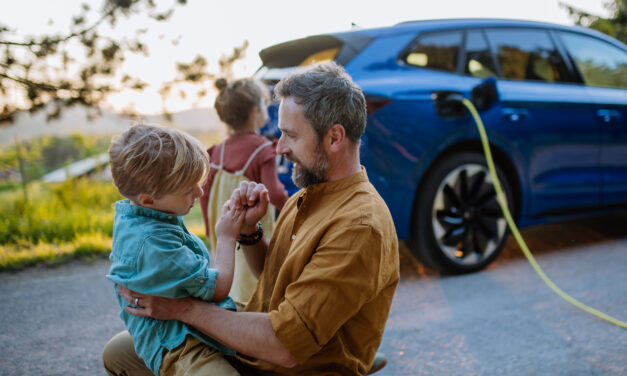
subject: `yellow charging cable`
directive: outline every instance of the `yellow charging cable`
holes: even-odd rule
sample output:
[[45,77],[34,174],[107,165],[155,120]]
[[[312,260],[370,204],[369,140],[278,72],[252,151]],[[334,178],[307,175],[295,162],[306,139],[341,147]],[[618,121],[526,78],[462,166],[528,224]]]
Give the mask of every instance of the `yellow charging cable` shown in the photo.
[[527,246],[516,225],[512,217],[508,207],[506,198],[501,188],[496,172],[489,144],[483,123],[477,112],[476,108],[470,100],[463,98],[462,102],[467,108],[473,117],[478,129],[490,174],[493,180],[494,186],[497,196],[497,200],[501,208],[511,232],[531,265],[540,278],[557,294],[565,300],[575,306],[597,317],[623,328],[627,328],[627,323],[614,318],[582,303],[570,296],[553,283],[546,275],[538,264]]

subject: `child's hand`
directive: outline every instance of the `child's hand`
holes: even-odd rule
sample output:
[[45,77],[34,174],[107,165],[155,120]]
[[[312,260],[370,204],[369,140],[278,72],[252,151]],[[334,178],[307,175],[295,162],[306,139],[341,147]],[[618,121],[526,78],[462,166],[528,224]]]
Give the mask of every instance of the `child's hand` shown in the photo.
[[222,214],[216,224],[215,229],[216,235],[218,238],[227,237],[235,239],[239,236],[245,216],[246,210],[241,207],[237,208],[233,205],[231,205],[231,200],[228,200],[222,208]]

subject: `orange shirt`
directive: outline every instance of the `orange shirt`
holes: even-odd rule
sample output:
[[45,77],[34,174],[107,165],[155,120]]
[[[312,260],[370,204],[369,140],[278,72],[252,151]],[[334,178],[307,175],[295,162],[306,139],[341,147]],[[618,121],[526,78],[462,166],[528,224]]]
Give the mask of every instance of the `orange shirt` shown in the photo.
[[263,271],[253,296],[244,310],[251,312],[268,312],[276,336],[299,363],[295,368],[287,369],[262,361],[239,357],[242,362],[256,368],[258,374],[304,375],[365,374],[370,366],[381,339],[399,277],[398,241],[392,219],[387,206],[368,180],[364,169],[360,172],[342,180],[309,186],[292,196],[286,203],[280,215],[268,249]]

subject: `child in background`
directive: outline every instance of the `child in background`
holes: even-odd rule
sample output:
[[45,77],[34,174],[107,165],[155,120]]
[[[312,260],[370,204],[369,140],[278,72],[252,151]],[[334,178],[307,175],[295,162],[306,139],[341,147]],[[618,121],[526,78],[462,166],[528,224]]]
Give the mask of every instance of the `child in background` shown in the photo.
[[[215,101],[215,108],[221,120],[228,126],[230,135],[223,143],[212,146],[208,151],[211,162],[211,169],[207,181],[203,187],[205,193],[200,199],[207,236],[214,250],[216,246],[216,237],[212,230],[219,216],[221,208],[230,197],[234,189],[238,188],[243,180],[261,183],[268,188],[270,203],[280,211],[288,197],[283,184],[279,181],[276,169],[276,144],[255,132],[268,121],[267,104],[270,96],[267,88],[259,81],[249,78],[228,82],[223,79],[218,79],[215,84],[220,91]],[[236,302],[246,303],[252,294],[257,282],[241,252],[237,252],[235,258],[235,271],[232,288],[229,294]],[[274,224],[274,210],[270,209],[261,221],[264,232],[267,237],[271,236]]]
[[[217,243],[217,255],[214,263],[203,242],[185,228],[182,217],[190,211],[196,199],[203,194],[201,186],[209,168],[209,160],[204,148],[195,138],[175,129],[144,125],[138,125],[130,128],[112,142],[109,151],[113,179],[120,193],[128,199],[116,202],[113,235],[113,244],[110,259],[112,264],[107,278],[116,284],[116,295],[122,310],[120,314],[133,340],[136,352],[152,372],[159,375],[192,374],[186,368],[194,359],[194,369],[200,374],[238,374],[219,353],[234,354],[231,350],[183,323],[174,320],[164,321],[134,316],[123,311],[128,303],[117,294],[117,285],[121,285],[139,293],[172,298],[194,297],[213,302],[221,307],[235,309],[234,301],[228,296],[233,276],[235,244],[244,218],[244,211],[237,211],[224,207],[216,227]],[[141,300],[137,297],[133,305],[141,307]]]

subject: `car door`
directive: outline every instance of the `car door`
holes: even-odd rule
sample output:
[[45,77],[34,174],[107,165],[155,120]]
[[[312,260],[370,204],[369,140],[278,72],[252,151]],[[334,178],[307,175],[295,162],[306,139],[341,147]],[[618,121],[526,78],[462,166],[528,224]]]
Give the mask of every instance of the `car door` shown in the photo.
[[602,137],[600,160],[600,166],[602,174],[602,205],[612,207],[622,204],[627,204],[627,51],[607,41],[590,36],[571,32],[561,32],[560,37],[579,72],[591,96],[596,104],[595,113],[597,117],[596,125],[600,130]]
[[527,165],[528,191],[522,193],[528,197],[527,206],[522,208],[524,216],[543,217],[564,214],[584,207],[597,206],[600,202],[600,182],[599,161],[601,133],[597,124],[594,104],[584,86],[571,84],[572,74],[566,62],[558,51],[548,30],[529,28],[492,28],[485,31],[496,59],[501,78],[498,82],[501,121],[499,131],[512,141]]

